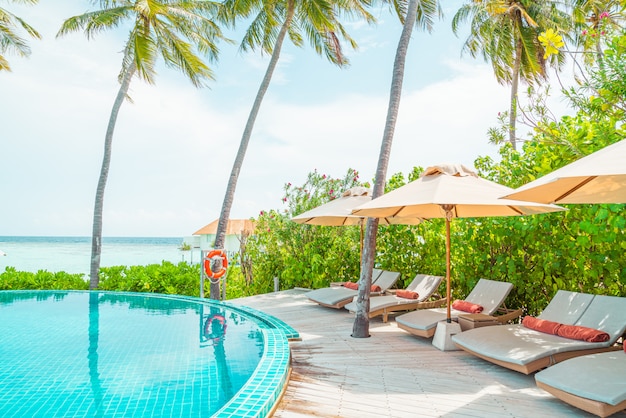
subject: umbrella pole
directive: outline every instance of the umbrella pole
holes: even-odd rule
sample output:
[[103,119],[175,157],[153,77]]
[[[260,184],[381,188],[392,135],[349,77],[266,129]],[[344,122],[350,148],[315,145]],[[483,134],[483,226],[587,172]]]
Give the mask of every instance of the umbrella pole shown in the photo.
[[451,270],[450,247],[450,219],[449,214],[451,213],[447,211],[446,214],[446,287],[447,309],[447,323],[451,323],[451,310],[450,306],[451,294]]

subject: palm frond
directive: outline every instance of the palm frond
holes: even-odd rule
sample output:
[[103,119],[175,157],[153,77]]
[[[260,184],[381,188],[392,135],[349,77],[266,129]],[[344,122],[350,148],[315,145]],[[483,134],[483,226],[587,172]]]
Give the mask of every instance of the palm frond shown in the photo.
[[115,28],[125,19],[132,15],[134,10],[130,7],[127,6],[123,7],[118,7],[111,9],[107,9],[90,12],[84,14],[71,17],[65,20],[62,25],[56,36],[60,37],[70,33],[83,30],[88,39],[103,31]]

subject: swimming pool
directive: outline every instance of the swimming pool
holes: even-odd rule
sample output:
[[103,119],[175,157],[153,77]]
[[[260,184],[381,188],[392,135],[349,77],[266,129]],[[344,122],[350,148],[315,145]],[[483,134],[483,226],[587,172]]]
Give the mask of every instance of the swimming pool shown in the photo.
[[289,365],[288,339],[298,334],[281,321],[250,309],[204,299],[161,295],[116,292],[2,291],[0,297],[0,416],[58,417],[103,416],[180,417],[213,416],[266,416],[278,398],[286,381]]

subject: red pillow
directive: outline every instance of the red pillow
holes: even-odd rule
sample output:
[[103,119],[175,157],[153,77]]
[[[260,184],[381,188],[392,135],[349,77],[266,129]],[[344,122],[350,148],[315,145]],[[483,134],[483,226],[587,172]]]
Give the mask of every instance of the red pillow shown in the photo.
[[418,299],[420,295],[416,292],[408,290],[402,289],[398,289],[396,292],[396,296],[401,297],[399,298],[414,299]]
[[[342,285],[346,288],[354,290],[358,290],[359,286],[359,284],[358,283],[350,282],[346,282]],[[371,284],[370,292],[379,292],[382,290],[379,285],[377,285],[373,284],[372,286]]]
[[604,342],[609,341],[610,337],[608,333],[598,330],[591,328],[581,326],[569,325],[561,325],[557,331],[557,335],[567,338],[581,340],[589,342]]
[[539,319],[528,315],[523,318],[522,323],[524,327],[545,333],[556,335],[558,330],[562,325],[561,323],[545,320]]
[[483,311],[483,307],[480,305],[469,302],[462,300],[455,300],[452,305],[452,308],[458,310],[467,312],[472,313],[480,313]]
[[525,316],[522,321],[522,326],[542,332],[560,336],[566,338],[586,341],[589,342],[604,342],[609,341],[610,337],[608,333],[591,328],[580,326],[562,324],[557,322],[543,320],[529,316]]

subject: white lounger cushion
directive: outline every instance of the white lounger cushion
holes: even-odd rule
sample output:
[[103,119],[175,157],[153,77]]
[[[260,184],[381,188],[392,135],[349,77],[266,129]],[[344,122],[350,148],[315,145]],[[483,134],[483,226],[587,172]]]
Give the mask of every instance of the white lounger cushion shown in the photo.
[[462,348],[492,359],[521,365],[525,365],[539,359],[563,352],[586,349],[607,347],[613,344],[608,342],[594,343],[566,338],[533,330],[525,327],[520,324],[475,328],[452,336],[452,341]]
[[[344,305],[358,295],[358,291],[340,286],[332,286],[330,287],[317,289],[306,293],[305,296],[316,303],[329,306],[338,307],[337,305]],[[396,283],[400,276],[400,272],[396,272],[374,269],[372,277],[373,283],[381,287],[381,293],[385,291]],[[379,293],[372,292],[371,295],[375,295]]]
[[538,318],[570,325],[575,324],[585,311],[595,296],[591,294],[580,293],[562,290],[558,290],[553,298]]
[[544,384],[573,395],[613,405],[626,401],[626,353],[622,351],[610,352],[576,357],[550,367],[536,374],[534,379]]
[[[418,299],[411,299],[401,298],[394,295],[388,295],[375,297],[370,299],[370,311],[375,311],[379,309],[411,303],[421,302],[431,297],[437,290],[442,280],[442,276],[437,276],[418,274],[406,288],[406,290],[417,292],[419,296]],[[357,308],[356,303],[356,299],[352,299],[354,300],[344,307],[351,312],[356,312]]]
[[539,359],[570,351],[609,347],[626,331],[626,298],[600,295],[597,296],[563,291],[559,291],[539,318],[572,325],[571,320],[577,321],[573,324],[605,331],[610,335],[609,341],[595,343],[566,338],[529,329],[520,324],[492,327],[477,328],[452,336],[453,342],[462,348],[492,359],[521,365],[525,365]]
[[593,328],[606,332],[610,335],[611,346],[626,330],[626,297],[620,297],[600,295],[596,295],[587,309],[575,325]]
[[[501,306],[513,287],[512,283],[496,281],[481,278],[465,300],[472,303],[481,305],[483,308],[483,313],[487,315],[491,315]],[[431,309],[424,309],[407,313],[397,317],[396,322],[410,328],[418,330],[428,330],[436,327],[439,321],[446,320],[447,316],[446,308],[433,308]],[[451,309],[451,318],[456,319],[461,314],[467,314],[467,312]]]
[[319,302],[330,305],[335,305],[346,299],[350,299],[358,294],[358,291],[340,286],[335,287],[321,288],[306,293],[305,296],[311,300],[317,302]]
[[[411,328],[419,330],[428,330],[436,327],[438,322],[441,321],[446,320],[447,316],[447,312],[446,308],[432,308],[430,309],[426,309],[410,312],[396,317],[396,322]],[[457,319],[459,314],[467,314],[467,312],[451,309],[451,319]]]

